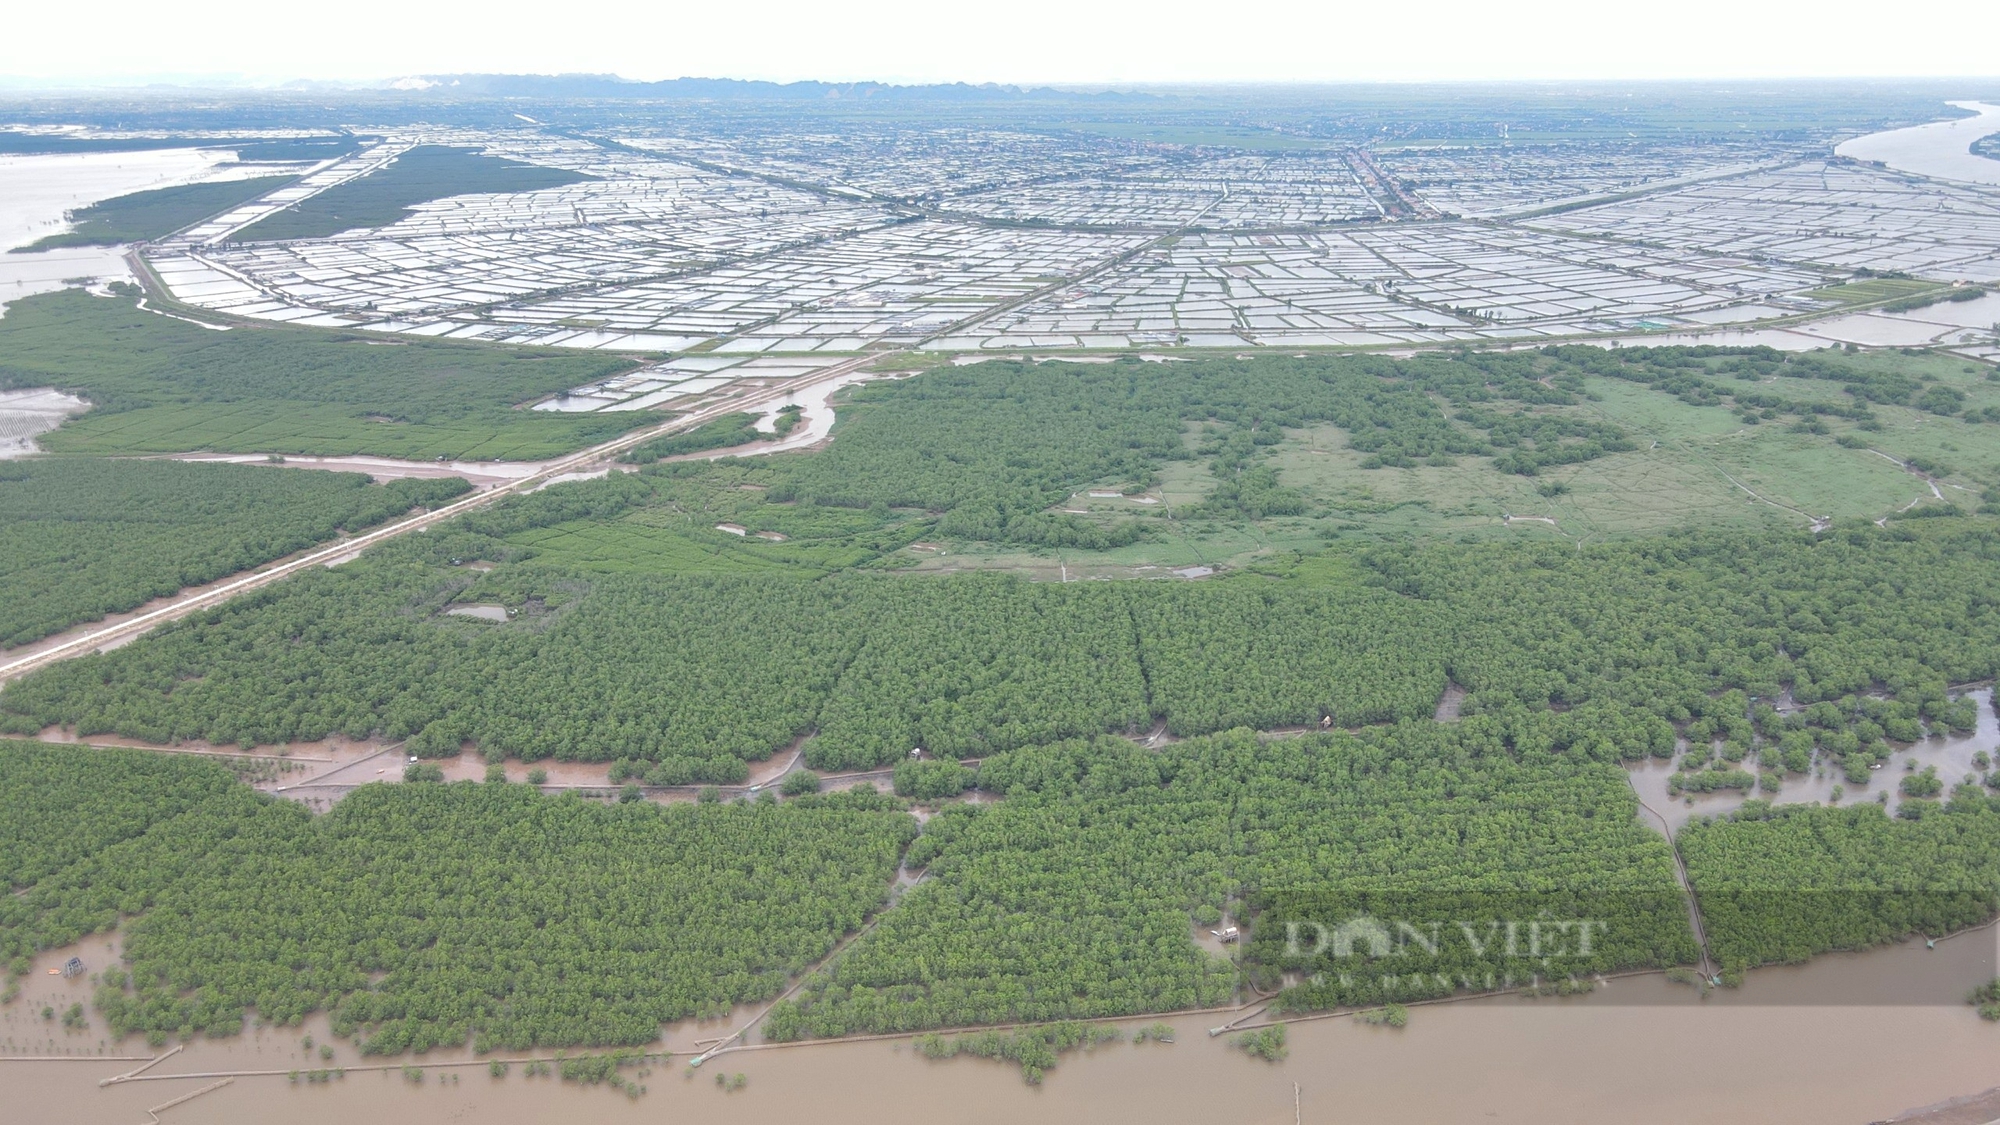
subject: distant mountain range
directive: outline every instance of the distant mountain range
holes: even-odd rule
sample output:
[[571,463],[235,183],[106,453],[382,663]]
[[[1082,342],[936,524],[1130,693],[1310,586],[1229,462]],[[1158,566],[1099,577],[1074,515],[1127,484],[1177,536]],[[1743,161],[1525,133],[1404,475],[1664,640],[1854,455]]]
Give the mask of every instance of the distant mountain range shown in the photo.
[[806,81],[788,83],[708,78],[681,78],[652,82],[630,80],[614,75],[580,74],[548,75],[460,74],[412,76],[389,84],[392,89],[476,97],[573,98],[802,101],[881,100],[937,101],[1006,101],[1038,96],[1078,96],[1069,92],[992,84],[895,85],[876,82],[834,83]]

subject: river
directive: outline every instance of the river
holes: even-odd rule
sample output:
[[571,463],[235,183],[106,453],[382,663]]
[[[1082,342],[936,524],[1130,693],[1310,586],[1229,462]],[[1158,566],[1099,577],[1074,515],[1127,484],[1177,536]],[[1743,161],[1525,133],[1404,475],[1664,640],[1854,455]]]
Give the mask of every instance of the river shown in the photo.
[[1955,101],[1948,105],[1972,112],[1975,116],[1866,135],[1844,142],[1835,148],[1836,155],[1866,162],[1878,162],[1893,169],[1941,179],[2000,186],[2000,161],[1972,154],[1968,149],[1975,141],[2000,132],[2000,107],[1974,101]]

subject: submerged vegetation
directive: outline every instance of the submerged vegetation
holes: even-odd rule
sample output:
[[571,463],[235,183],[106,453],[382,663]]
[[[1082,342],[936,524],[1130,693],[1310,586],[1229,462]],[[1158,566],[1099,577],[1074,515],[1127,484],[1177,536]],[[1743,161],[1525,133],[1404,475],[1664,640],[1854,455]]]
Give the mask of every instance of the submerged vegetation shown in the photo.
[[932,1034],[920,1035],[912,1042],[915,1049],[926,1058],[934,1060],[948,1059],[961,1054],[1018,1063],[1024,1080],[1031,1085],[1039,1085],[1047,1071],[1055,1066],[1061,1055],[1078,1049],[1087,1050],[1103,1043],[1123,1041],[1124,1035],[1117,1028],[1074,1021],[1059,1022],[1007,1032],[991,1031],[948,1037]]
[[1255,1058],[1274,1063],[1282,1061],[1289,1056],[1286,1024],[1278,1023],[1231,1038],[1231,1046]]
[[1981,1018],[1990,1021],[2000,1021],[2000,977],[1973,990],[1968,997],[1967,1002],[1975,1006]]
[[1407,1007],[1402,1004],[1390,1003],[1378,1008],[1370,1009],[1357,1013],[1355,1017],[1357,1022],[1371,1026],[1382,1026],[1399,1029],[1408,1026],[1409,1016]]

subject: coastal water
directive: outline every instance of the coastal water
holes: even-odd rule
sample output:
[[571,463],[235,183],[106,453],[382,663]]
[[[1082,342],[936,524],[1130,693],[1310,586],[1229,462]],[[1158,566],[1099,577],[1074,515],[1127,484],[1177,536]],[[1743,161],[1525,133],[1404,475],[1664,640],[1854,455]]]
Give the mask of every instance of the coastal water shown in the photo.
[[0,312],[6,303],[35,293],[59,289],[72,282],[114,280],[131,276],[121,247],[71,247],[26,253],[9,252],[68,229],[64,213],[110,198],[139,191],[213,179],[268,173],[269,169],[235,164],[235,153],[228,150],[188,148],[130,152],[0,156]]

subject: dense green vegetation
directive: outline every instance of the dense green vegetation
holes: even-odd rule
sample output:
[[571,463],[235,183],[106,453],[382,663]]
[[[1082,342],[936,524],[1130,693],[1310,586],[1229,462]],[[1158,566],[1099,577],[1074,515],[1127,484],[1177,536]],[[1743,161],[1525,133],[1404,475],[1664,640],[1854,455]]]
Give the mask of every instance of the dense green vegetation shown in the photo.
[[[1107,525],[1045,510],[1085,483],[1112,482],[1137,489],[1154,483],[1160,462],[1208,456],[1217,478],[1232,486],[1212,511],[1223,516],[1296,510],[1298,499],[1256,472],[1255,452],[1282,439],[1284,428],[1333,421],[1375,465],[1396,466],[1466,454],[1497,455],[1496,466],[1525,473],[1630,447],[1620,432],[1599,422],[1523,411],[1521,404],[1574,404],[1576,391],[1562,380],[1563,364],[1542,357],[1472,354],[1448,358],[1324,357],[1306,360],[1274,357],[1151,365],[1134,360],[1105,366],[1000,362],[932,371],[921,378],[863,386],[844,410],[840,437],[821,455],[793,460],[770,496],[844,507],[914,508],[942,514],[938,532],[956,538],[1098,548],[1133,542],[1143,532],[1135,522]],[[1190,422],[1207,425],[1207,438],[1191,446],[1183,438]],[[1463,409],[1448,417],[1431,395]],[[1484,406],[1503,399],[1517,404],[1506,412]]]
[[63,945],[116,924],[121,915],[137,914],[184,876],[194,858],[224,839],[250,829],[270,803],[239,782],[225,765],[203,758],[0,741],[0,862],[13,893],[0,898],[0,948],[15,975],[27,972],[26,954]]
[[318,162],[350,154],[362,146],[362,139],[349,134],[331,136],[309,136],[260,139],[237,141],[228,146],[236,151],[238,160],[244,162]]
[[14,301],[0,320],[0,390],[51,386],[89,399],[94,409],[39,439],[51,451],[95,453],[214,451],[337,455],[362,454],[415,458],[528,459],[572,451],[652,420],[642,413],[584,414],[523,410],[516,406],[624,369],[630,362],[614,356],[489,348],[424,340],[386,340],[289,327],[243,327],[221,332],[139,310],[128,300],[96,298],[75,290]]
[[[1139,730],[1159,714],[1178,732],[1338,718],[1343,725],[1429,713],[1444,680],[1433,644],[1400,653],[1393,637],[1362,635],[1401,616],[1402,600],[1375,589],[1346,600],[1303,585],[1202,607],[1185,587],[1033,584],[996,576],[934,583],[855,575],[813,583],[785,577],[589,576],[528,566],[505,567],[483,578],[440,559],[506,556],[491,540],[426,539],[255,596],[133,649],[132,663],[106,680],[80,663],[9,690],[3,705],[19,722],[71,721],[87,731],[264,744],[380,730],[422,753],[452,754],[468,739],[496,755],[644,760],[653,784],[739,780],[744,758],[761,758],[815,728],[807,759],[816,768],[860,768],[897,761],[914,745],[957,758],[1106,730]],[[1240,634],[1275,616],[1325,657],[1295,662],[1280,645],[1245,642]],[[501,627],[436,614],[452,601],[502,601],[522,613]],[[1213,677],[1144,669],[1207,660],[1231,666]],[[164,687],[135,698],[122,685],[129,674]],[[1365,687],[1342,676],[1373,673]]]
[[1980,793],[1976,786],[1960,786],[1947,802],[1905,799],[1894,820],[1872,803],[1845,809],[1751,803],[1728,819],[1690,822],[1679,835],[1679,846],[1701,905],[1712,951],[1727,973],[1771,962],[1799,962],[1824,951],[1859,949],[1912,934],[1936,936],[1991,919],[2000,901],[2000,801]]
[[[1720,348],[1600,348],[1563,346],[1532,352],[1441,354],[1401,360],[1364,356],[1081,365],[992,362],[861,387],[843,409],[840,436],[822,455],[785,459],[766,479],[771,502],[798,500],[856,510],[914,510],[934,516],[930,533],[952,540],[1113,554],[1136,543],[1251,527],[1307,526],[1309,540],[1339,534],[1356,517],[1373,524],[1400,504],[1371,497],[1374,487],[1401,491],[1433,513],[1479,504],[1490,528],[1526,492],[1533,510],[1552,507],[1509,478],[1541,479],[1541,497],[1562,496],[1578,476],[1597,472],[1627,488],[1660,488],[1660,460],[1672,461],[1681,486],[1715,484],[1740,506],[1743,493],[1690,449],[1657,456],[1657,441],[1640,443],[1633,432],[1667,407],[1714,436],[1776,422],[1772,434],[1792,437],[1780,465],[1815,480],[1848,457],[1831,447],[1829,422],[1877,433],[1906,416],[2000,417],[2000,406],[1953,367],[1911,357]],[[1070,500],[1083,488],[1165,494],[1165,507],[1090,506],[1080,514]],[[1615,411],[1604,406],[1608,383],[1646,390],[1651,408],[1620,397]],[[1333,464],[1352,465],[1333,489],[1307,486]],[[1933,425],[1917,448],[1958,446]],[[1629,508],[1639,496],[1606,497]]]
[[0,461],[0,646],[16,645],[245,569],[423,506],[434,506],[469,490],[461,479],[401,480],[375,487],[362,474],[276,470],[249,466],[83,459]]
[[272,176],[201,183],[136,192],[96,203],[69,213],[74,230],[46,237],[23,249],[23,253],[66,246],[107,245],[158,239],[292,182],[296,176]]
[[915,822],[877,797],[809,797],[779,805],[710,806],[598,805],[506,784],[366,786],[320,817],[246,789],[215,764],[122,751],[0,745],[0,840],[18,893],[0,904],[0,941],[15,952],[57,943],[127,916],[126,969],[104,972],[96,1001],[115,1032],[235,1034],[250,1008],[267,1021],[293,1022],[313,1010],[331,1011],[336,1033],[377,1054],[471,1041],[479,1049],[653,1042],[662,1022],[769,996],[880,905]]
[[[1471,353],[1400,360],[1363,356],[1091,365],[991,363],[859,387],[843,410],[839,440],[822,452],[729,471],[758,494],[721,503],[714,466],[684,466],[671,491],[631,501],[619,527],[594,522],[548,533],[593,560],[652,560],[657,569],[686,570],[691,560],[644,527],[690,509],[685,493],[702,492],[700,507],[753,530],[798,537],[782,524],[807,522],[817,537],[836,522],[845,537],[893,525],[921,535],[1047,550],[1114,552],[1141,544],[1290,521],[1304,546],[1395,509],[1349,486],[1330,492],[1305,488],[1295,450],[1315,427],[1333,429],[1353,477],[1395,486],[1452,473],[1453,491],[1507,490],[1494,475],[1566,473],[1616,457],[1644,460],[1626,426],[1595,407],[1591,388],[1608,380],[1673,393],[1681,407],[1728,409],[1761,424],[1795,414],[1802,441],[1828,445],[1823,419],[1879,427],[1879,402],[1893,413],[1960,409],[1969,421],[2000,413],[1982,392],[1934,381],[1928,369],[1864,357],[1766,354],[1760,350],[1560,348],[1532,353]],[[642,414],[565,414],[512,408],[617,370],[610,357],[507,351],[432,341],[361,341],[317,330],[269,327],[217,333],[69,293],[20,302],[0,326],[0,386],[57,385],[88,396],[98,407],[44,439],[50,449],[90,452],[222,450],[525,458],[571,449],[649,420]],[[634,450],[637,463],[757,440],[753,418],[735,415]],[[1078,514],[1069,499],[1085,487],[1158,492],[1166,478],[1194,492],[1161,505],[1114,505]],[[868,556],[834,551],[818,561],[827,569],[856,565]],[[1951,469],[1914,448],[1912,466]],[[1418,508],[1456,502],[1430,489]]]
[[1150,717],[1131,616],[1117,588],[1040,584],[977,575],[958,581],[885,580],[860,584],[854,591],[866,599],[849,630],[867,622],[866,635],[821,712],[807,761],[816,768],[855,768],[894,762],[916,746],[950,757],[971,756],[1105,730],[1139,731]]
[[933,818],[906,860],[929,867],[927,879],[795,999],[778,1005],[766,1027],[772,1038],[913,1030],[954,1025],[1101,1017],[1218,1004],[1231,996],[1235,968],[1190,941],[1191,919],[1203,905],[1259,918],[1249,951],[1253,978],[1274,980],[1281,967],[1324,970],[1326,982],[1292,989],[1286,1002],[1302,1007],[1437,995],[1552,968],[1500,949],[1386,971],[1412,975],[1388,983],[1332,958],[1291,957],[1285,947],[1288,920],[1335,925],[1358,913],[1420,921],[1533,917],[1540,911],[1608,921],[1589,956],[1570,956],[1559,967],[1578,972],[1689,961],[1694,953],[1666,842],[1637,823],[1635,798],[1615,762],[1616,719],[1516,710],[1451,726],[1417,722],[1357,736],[1341,732],[1270,741],[1242,731],[1148,750],[1124,740],[1077,741],[997,755],[980,765],[978,786],[1006,800],[991,806],[953,806]]
[[800,422],[802,407],[790,406],[780,411],[775,418],[771,433],[756,428],[758,414],[736,413],[721,416],[695,429],[658,438],[635,447],[619,458],[626,463],[648,464],[667,458],[698,452],[738,447],[789,433]]
[[[1944,387],[1945,398],[1917,397],[1927,389],[1921,380],[1876,364],[1852,361],[1817,353],[1787,353],[1768,348],[1632,348],[1612,349],[1569,345],[1544,348],[1543,352],[1590,373],[1643,383],[1678,397],[1692,405],[1724,406],[1767,422],[1789,414],[1803,420],[1825,415],[1866,422],[1871,416],[1871,405],[1913,405],[1933,413],[1954,415],[1963,404],[1963,396]],[[1779,378],[1814,380],[1838,385],[1839,399],[1799,398],[1766,390],[1763,384]]]
[[[597,574],[516,561],[482,576],[452,562],[519,557],[506,540],[470,530],[509,531],[538,506],[522,504],[467,519],[464,531],[396,545],[335,571],[306,575],[109,654],[52,668],[0,692],[0,714],[19,730],[65,722],[86,733],[270,743],[379,731],[424,753],[451,754],[466,740],[499,755],[656,762],[658,783],[735,780],[743,766],[816,729],[806,755],[816,769],[896,762],[914,745],[957,758],[1161,721],[1183,736],[1243,726],[1358,725],[1429,716],[1448,681],[1466,689],[1463,713],[1527,706],[1624,706],[1617,750],[1625,757],[1671,754],[1676,724],[1714,733],[1747,719],[1741,692],[1829,704],[1792,724],[1832,755],[1871,754],[1893,720],[1898,735],[1966,719],[1943,686],[1992,677],[2000,644],[2000,535],[1986,521],[1942,519],[1819,535],[1682,535],[1575,550],[1533,543],[1401,545],[1329,552],[1306,564],[1197,585],[1145,583],[1036,584],[1007,579],[929,581],[883,576]],[[437,615],[452,601],[505,603],[520,612],[505,625]],[[549,489],[539,519],[586,515],[593,489]],[[1865,706],[1850,698],[1879,684],[1894,697]]]
[[[140,836],[198,806],[208,805],[237,784],[233,774],[220,764],[190,757],[120,752],[101,759],[85,751],[0,741],[0,878],[10,891],[19,891],[92,859],[105,849]],[[37,946],[19,942],[32,934],[21,929],[19,915],[6,918],[6,934],[13,942],[0,948],[0,954],[10,958]]]
[[[1732,429],[1792,414],[1799,438],[1837,456],[1869,422],[1981,399],[1910,366],[1860,356],[1567,350],[1502,355],[1085,366],[990,364],[861,388],[826,452],[720,462],[668,462],[520,497],[0,690],[5,727],[258,744],[376,733],[421,755],[609,761],[619,804],[544,799],[524,786],[441,785],[430,761],[316,819],[229,786],[135,818],[116,791],[88,808],[107,828],[62,827],[25,855],[0,936],[22,951],[133,913],[130,981],[114,973],[99,1002],[115,1027],[153,1033],[233,1027],[247,1007],[278,1020],[320,1007],[376,1051],[437,1044],[639,1043],[659,1020],[774,994],[880,903],[898,854],[924,877],[874,926],[775,1010],[765,1032],[776,1039],[1104,1017],[1205,1006],[1285,984],[1280,1009],[1375,1005],[1695,960],[1668,842],[1642,825],[1620,762],[1680,757],[1675,792],[1779,786],[1784,775],[1831,767],[1863,779],[1901,743],[1975,726],[1974,706],[1946,689],[2000,671],[2000,532],[1967,495],[1945,515],[1754,535],[1697,530],[1603,542],[1398,540],[1277,554],[1200,582],[1029,582],[1013,576],[887,574],[939,540],[1038,551],[1115,550],[1205,527],[1322,517],[1276,452],[1337,428],[1357,473],[1415,473],[1478,457],[1468,471],[1558,501],[1579,469],[1625,455],[1629,433],[1591,413],[1594,392],[1715,416]],[[1993,913],[2000,805],[1952,779],[1910,770],[1900,810],[1774,810],[1761,802],[1680,837],[1716,954],[1726,970],[1977,922]],[[719,803],[752,762],[799,744],[815,771],[893,767],[895,794],[816,794],[817,776],[798,772],[752,806]],[[1067,1030],[925,1042],[1045,1067]],[[750,429],[739,415],[637,459],[725,447]],[[1143,511],[1125,496],[1199,479],[1201,498]],[[639,784],[704,787],[692,806],[650,806]],[[1201,933],[1226,921],[1247,931],[1232,963]],[[444,613],[465,602],[507,606],[500,623]],[[254,934],[218,961],[205,934]],[[1431,721],[1448,687],[1459,721]],[[1352,946],[1313,937],[1352,923]],[[31,803],[20,824],[66,816]],[[918,837],[901,801],[926,805]]]
[[524,192],[563,186],[593,178],[587,175],[478,154],[473,149],[421,144],[400,155],[382,169],[318,193],[237,233],[239,241],[264,241],[323,237],[353,228],[387,226],[408,216],[417,204],[457,195]]
[[893,785],[896,795],[922,801],[933,801],[957,796],[974,785],[976,772],[951,759],[927,760],[912,759],[898,763],[893,770]]
[[1446,682],[1446,640],[1453,615],[1433,604],[1384,591],[1379,577],[1350,567],[1317,568],[1287,581],[1252,580],[1199,585],[1151,585],[1128,594],[1146,676],[1156,707],[1173,734],[1188,735],[1246,726],[1261,729],[1330,723],[1346,727],[1432,715]]

